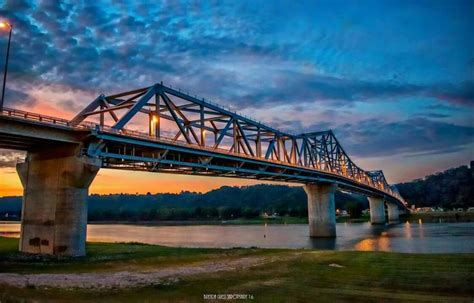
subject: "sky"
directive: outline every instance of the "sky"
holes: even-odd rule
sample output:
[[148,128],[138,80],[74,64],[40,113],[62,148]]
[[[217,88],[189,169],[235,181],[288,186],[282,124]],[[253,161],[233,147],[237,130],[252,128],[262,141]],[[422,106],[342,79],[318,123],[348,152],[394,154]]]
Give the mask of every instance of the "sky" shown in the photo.
[[[350,156],[358,165],[367,170],[382,169],[390,183],[407,181],[450,168],[468,164],[474,156],[474,1],[225,1],[39,1],[12,0],[0,2],[0,18],[14,25],[5,106],[68,118],[72,117],[101,93],[110,94],[147,86],[161,81],[231,108],[277,128],[293,133],[332,129]],[[206,191],[225,185],[249,185],[255,181],[130,172],[102,169],[89,190],[93,193]],[[21,195],[22,189],[14,168],[15,163],[25,155],[16,151],[0,150],[0,196]],[[0,33],[0,62],[5,58],[8,33],[4,31]]]

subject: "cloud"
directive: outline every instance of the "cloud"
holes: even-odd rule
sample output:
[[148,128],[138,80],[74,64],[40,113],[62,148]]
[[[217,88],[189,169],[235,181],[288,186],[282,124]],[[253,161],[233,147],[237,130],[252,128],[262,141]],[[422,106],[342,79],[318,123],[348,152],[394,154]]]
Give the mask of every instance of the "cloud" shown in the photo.
[[[369,77],[356,77],[338,72],[330,72],[338,56],[343,56],[341,62],[347,60],[347,52],[359,42],[346,40],[368,36],[354,31],[354,25],[350,26],[351,36],[344,32],[339,35],[325,31],[310,32],[318,45],[311,46],[300,32],[290,39],[273,40],[269,34],[279,35],[287,30],[283,23],[279,29],[277,19],[255,19],[252,6],[233,4],[217,4],[208,9],[198,5],[187,10],[177,4],[165,3],[152,8],[138,5],[86,5],[52,1],[42,1],[35,6],[27,2],[15,1],[5,3],[2,12],[15,23],[15,34],[10,68],[11,74],[10,81],[41,85],[54,83],[92,92],[113,92],[141,87],[163,80],[168,83],[204,97],[227,103],[241,109],[248,107],[263,107],[269,104],[326,102],[335,106],[350,105],[354,102],[375,102],[381,99],[394,99],[398,97],[419,96],[431,97],[449,103],[472,107],[474,98],[474,83],[471,78],[456,83],[448,82],[419,83],[383,77],[379,81]],[[318,57],[317,61],[306,59],[307,51],[317,51]],[[294,7],[301,16],[297,19],[306,20],[302,6]],[[319,44],[326,46],[325,51],[319,51]],[[375,59],[372,64],[382,68]],[[354,59],[354,66],[360,63]],[[285,9],[279,6],[276,10]]]
[[423,113],[416,115],[420,117],[433,118],[448,118],[452,116],[448,114],[444,114],[429,112],[425,113]]
[[25,106],[28,107],[32,106],[36,104],[36,99],[28,94],[29,93],[25,92],[15,89],[8,87],[6,87],[5,94],[5,102],[7,107],[13,104],[21,106]]
[[[253,91],[249,91],[245,94],[235,96],[241,106],[264,106],[268,104],[297,103],[306,103],[323,102],[335,105],[350,105],[354,102],[376,102],[380,100],[394,100],[405,97],[429,97],[455,104],[470,107],[474,107],[474,82],[465,82],[458,85],[446,84],[420,85],[391,83],[392,82],[372,82],[353,79],[347,79],[286,71],[277,71],[269,76],[274,82],[270,85],[263,84]],[[241,84],[241,91],[247,91]]]
[[6,0],[4,4],[4,8],[8,10],[13,10],[24,11],[29,10],[32,6],[29,1],[23,0]]
[[20,159],[24,159],[26,155],[24,152],[11,151],[11,150],[0,149],[0,168],[8,168],[15,167],[18,160]]
[[361,157],[376,157],[393,155],[398,154],[422,156],[421,155],[449,153],[465,149],[474,142],[474,127],[462,126],[444,122],[434,121],[424,118],[415,118],[407,120],[392,122],[387,122],[375,119],[367,120],[354,124],[346,124],[336,128],[335,132],[341,143],[348,150],[349,154]]
[[[173,1],[152,5],[129,3],[96,5],[93,1],[82,4],[64,1],[41,1],[37,3],[18,1],[5,1],[0,13],[15,24],[6,93],[7,106],[43,108],[77,112],[100,93],[109,94],[125,91],[162,81],[194,94],[248,113],[260,112],[259,118],[293,133],[334,128],[343,145],[356,155],[365,157],[393,154],[447,153],[451,150],[463,149],[467,142],[472,142],[472,128],[451,123],[462,113],[474,111],[474,80],[472,74],[472,43],[466,34],[472,23],[469,18],[459,18],[459,25],[443,17],[444,26],[424,26],[431,13],[417,7],[407,15],[403,7],[393,13],[388,8],[383,13],[391,21],[381,21],[377,14],[357,11],[352,7],[341,9],[319,4],[317,8],[301,4],[278,4],[270,8],[238,2],[188,5]],[[426,112],[414,114],[403,108],[397,117],[350,111],[357,103],[374,104],[403,99],[435,99],[436,105],[426,106]],[[6,39],[0,39],[0,59],[4,54]],[[404,20],[416,23],[405,26]],[[419,20],[411,15],[425,16]]]
[[474,82],[468,81],[455,85],[451,84],[447,85],[440,85],[426,90],[425,94],[428,96],[432,96],[438,99],[447,101],[451,103],[463,105],[474,106]]

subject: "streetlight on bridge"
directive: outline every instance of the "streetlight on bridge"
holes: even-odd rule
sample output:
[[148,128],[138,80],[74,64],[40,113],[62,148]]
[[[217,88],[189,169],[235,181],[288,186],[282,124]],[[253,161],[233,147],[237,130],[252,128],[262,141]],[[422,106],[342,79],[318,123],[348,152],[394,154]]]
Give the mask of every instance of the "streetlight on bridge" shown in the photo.
[[2,95],[0,103],[0,111],[3,109],[4,101],[5,87],[6,83],[7,71],[9,55],[11,39],[13,26],[9,23],[5,21],[1,21],[3,22],[0,22],[0,30],[10,29],[9,30],[9,37],[7,49],[6,60],[4,71],[3,85],[2,90]]
[[160,119],[159,114],[158,114],[155,112],[150,112],[149,119],[149,134],[151,137],[155,137],[159,138],[160,136]]

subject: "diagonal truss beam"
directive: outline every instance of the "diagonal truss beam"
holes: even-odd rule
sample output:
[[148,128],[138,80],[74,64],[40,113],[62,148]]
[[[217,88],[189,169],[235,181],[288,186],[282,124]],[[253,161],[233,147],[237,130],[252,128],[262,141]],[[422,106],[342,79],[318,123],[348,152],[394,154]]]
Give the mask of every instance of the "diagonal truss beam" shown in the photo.
[[129,110],[123,117],[112,126],[112,129],[119,130],[121,130],[134,116],[154,95],[156,93],[156,89],[154,85],[147,90],[147,91]]

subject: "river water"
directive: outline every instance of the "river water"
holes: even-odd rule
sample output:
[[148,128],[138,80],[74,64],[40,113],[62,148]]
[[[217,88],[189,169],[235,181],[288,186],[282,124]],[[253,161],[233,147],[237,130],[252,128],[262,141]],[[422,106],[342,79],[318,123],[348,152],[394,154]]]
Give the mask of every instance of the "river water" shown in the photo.
[[[283,248],[300,248],[342,250],[381,251],[416,253],[474,253],[474,223],[420,223],[408,223],[386,226],[373,226],[368,223],[359,223],[355,224],[343,223],[337,224],[337,232],[338,236],[334,239],[312,239],[308,237],[308,226],[304,224],[280,225],[207,225],[183,226],[160,226],[113,224],[88,224],[87,240],[97,242],[137,242],[170,246],[226,248],[238,247]],[[18,237],[20,228],[19,223],[12,223],[0,222],[0,235]]]

